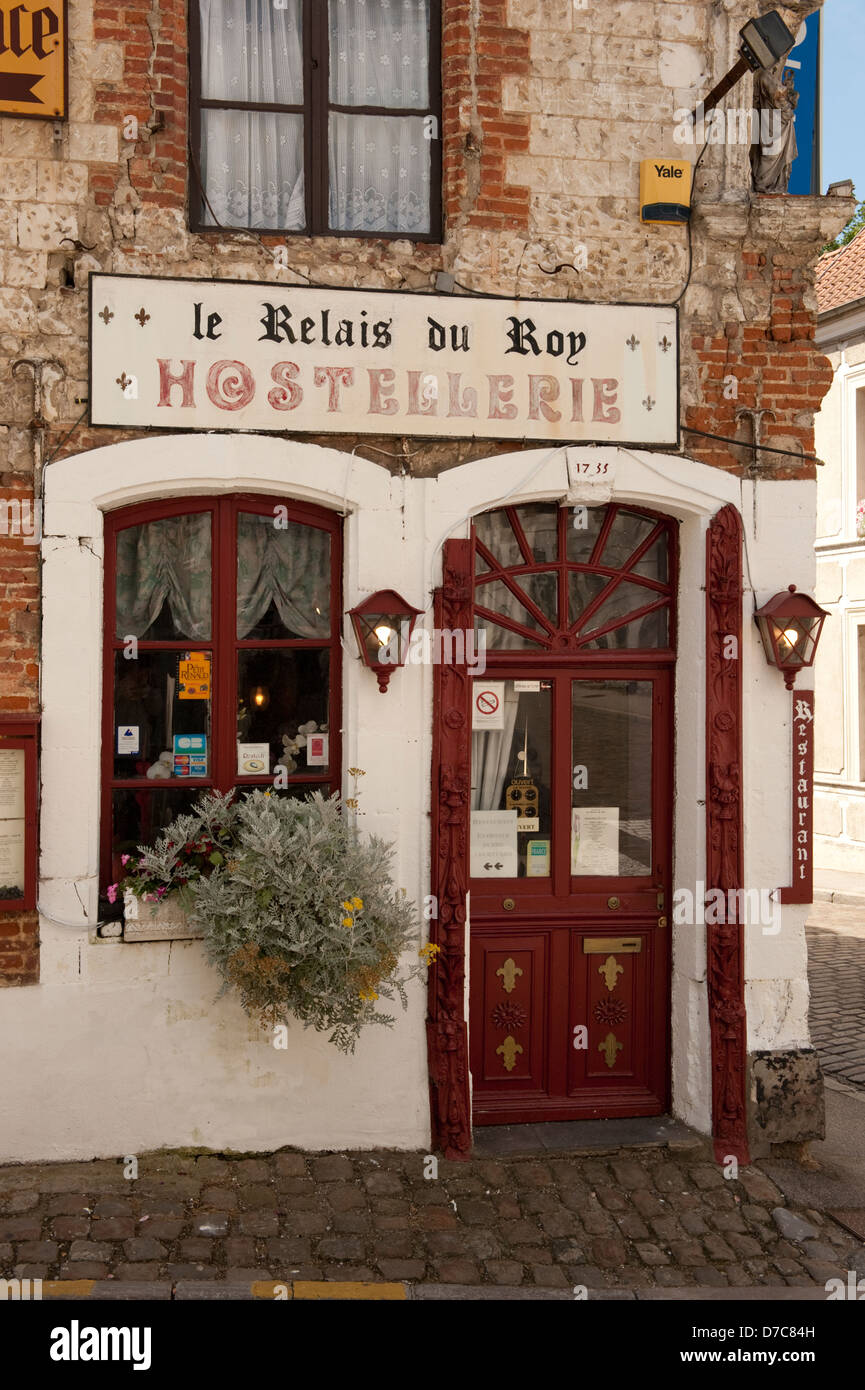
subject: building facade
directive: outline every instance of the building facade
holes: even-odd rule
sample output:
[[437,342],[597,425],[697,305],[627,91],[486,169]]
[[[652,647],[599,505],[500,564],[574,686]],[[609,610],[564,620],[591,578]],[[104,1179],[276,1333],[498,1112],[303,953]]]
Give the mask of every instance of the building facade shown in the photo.
[[817,286],[820,311],[816,337],[833,366],[833,382],[817,420],[817,450],[826,465],[818,471],[817,583],[818,599],[833,617],[826,627],[816,666],[817,699],[820,707],[815,766],[815,847],[817,868],[825,871],[827,892],[862,891],[854,876],[865,874],[865,613],[865,516],[860,519],[860,506],[865,498],[865,269],[865,240],[861,232],[850,244],[821,258]]
[[[21,1063],[2,1073],[3,1159],[85,1157],[176,1145],[242,1149],[436,1145],[455,1158],[470,1152],[472,1124],[672,1113],[714,1138],[719,1158],[820,1133],[823,1096],[808,1033],[804,906],[775,901],[793,874],[791,704],[760,648],[752,610],[786,585],[814,586],[814,417],[832,374],[815,341],[815,256],[852,213],[850,199],[755,194],[739,116],[716,124],[698,165],[689,225],[640,222],[639,162],[696,161],[702,148],[680,143],[682,115],[735,61],[747,4],[671,3],[584,7],[569,0],[347,0],[331,5],[159,0],[126,7],[71,0],[67,121],[0,117],[5,495],[42,527],[0,537],[4,657],[0,701],[10,731],[39,715],[39,885],[0,921],[1,1025]],[[279,757],[290,749],[289,792],[329,787],[359,801],[363,827],[395,842],[394,877],[425,914],[440,957],[392,1030],[376,1029],[349,1059],[298,1025],[282,1052],[224,996],[197,940],[138,941],[102,934],[121,850],[152,837],[203,786],[269,786]],[[373,592],[395,589],[418,610],[430,644],[380,691],[359,657],[347,613]],[[215,675],[203,715],[179,705],[175,663],[203,650]],[[328,736],[319,762],[296,755],[301,728]],[[181,736],[193,736],[198,762],[174,757]],[[726,101],[751,107],[749,78]],[[792,29],[816,6],[785,8]],[[267,768],[237,765],[256,746]]]

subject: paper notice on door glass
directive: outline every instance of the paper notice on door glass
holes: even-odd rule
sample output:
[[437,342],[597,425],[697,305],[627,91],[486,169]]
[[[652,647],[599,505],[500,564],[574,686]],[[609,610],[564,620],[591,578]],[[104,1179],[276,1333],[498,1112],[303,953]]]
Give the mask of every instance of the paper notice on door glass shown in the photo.
[[617,876],[619,871],[619,807],[583,807],[572,809],[571,846],[571,875],[596,875]]
[[485,878],[516,878],[518,874],[517,835],[517,811],[475,811],[471,813],[471,839],[470,872],[472,877]]
[[24,896],[25,840],[25,823],[22,819],[0,821],[0,898],[15,898]]
[[489,730],[502,730],[504,726],[504,693],[505,683],[476,680],[473,688],[472,731]]
[[24,791],[25,779],[25,750],[20,748],[0,751],[0,820],[25,817]]

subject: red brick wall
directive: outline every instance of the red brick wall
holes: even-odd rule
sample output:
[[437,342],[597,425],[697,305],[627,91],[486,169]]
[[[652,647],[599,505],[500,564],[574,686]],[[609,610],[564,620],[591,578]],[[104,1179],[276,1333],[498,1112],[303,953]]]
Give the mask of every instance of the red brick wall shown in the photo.
[[[706,432],[742,439],[746,446],[753,438],[751,417],[736,419],[740,409],[761,409],[774,412],[761,417],[761,443],[790,451],[814,452],[814,428],[797,418],[803,413],[817,411],[832,382],[832,366],[813,341],[816,315],[804,306],[804,295],[813,285],[813,267],[804,265],[802,256],[753,250],[742,252],[742,281],[762,283],[768,308],[764,317],[744,322],[728,322],[710,334],[693,325],[687,344],[699,364],[701,405],[685,410],[685,423]],[[692,435],[685,430],[684,441],[687,454],[711,465],[738,472],[753,461],[753,451]],[[758,454],[759,472],[781,479],[813,478],[816,465],[784,454]],[[737,395],[731,395],[730,379],[734,379]]]

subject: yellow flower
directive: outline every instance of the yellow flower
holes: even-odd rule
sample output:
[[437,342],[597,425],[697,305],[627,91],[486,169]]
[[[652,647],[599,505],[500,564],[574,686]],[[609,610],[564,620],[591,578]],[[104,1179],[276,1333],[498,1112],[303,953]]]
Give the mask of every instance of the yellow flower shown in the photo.
[[353,918],[349,917],[342,918],[342,925],[347,928],[353,927]]
[[379,997],[378,993],[372,989],[368,991],[359,991],[359,997],[366,1002],[372,1002],[378,999]]
[[343,901],[341,905],[344,910],[348,912],[352,910],[353,905],[351,901]]
[[433,943],[428,943],[420,948],[418,954],[428,966],[434,963],[441,952],[441,947]]
[[351,899],[351,905],[354,909],[360,911],[363,907],[363,901],[360,897],[356,896]]

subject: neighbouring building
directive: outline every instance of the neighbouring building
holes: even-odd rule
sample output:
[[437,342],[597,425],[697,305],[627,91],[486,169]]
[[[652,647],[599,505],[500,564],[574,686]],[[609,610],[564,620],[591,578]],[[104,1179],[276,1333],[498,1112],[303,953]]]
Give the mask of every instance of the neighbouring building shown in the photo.
[[[122,1155],[175,1144],[224,1148],[405,1146],[468,1154],[473,1124],[671,1113],[714,1138],[719,1158],[821,1133],[823,1090],[807,1027],[806,906],[776,902],[793,873],[792,781],[790,696],[763,654],[752,613],[777,590],[814,587],[814,418],[832,374],[814,339],[818,250],[850,219],[852,199],[753,193],[749,145],[717,125],[697,168],[690,225],[640,222],[640,161],[696,160],[700,149],[677,142],[682,116],[733,65],[751,5],[737,0],[584,5],[571,0],[190,0],[69,0],[68,120],[0,115],[0,290],[5,516],[32,519],[0,535],[0,712],[6,717],[6,912],[0,915],[2,1073],[0,1160]],[[355,790],[348,768],[361,768],[364,824],[396,842],[395,876],[415,901],[436,900],[429,933],[443,953],[393,1031],[375,1030],[349,1059],[299,1025],[281,1052],[217,988],[199,942],[103,936],[121,852],[150,838],[203,787],[263,786],[302,725],[328,734],[315,755],[294,757],[288,791]],[[359,658],[347,612],[378,590],[396,590],[421,612],[423,629],[486,635],[485,670],[461,657],[396,669],[384,695]],[[39,880],[30,902],[24,881],[35,843],[13,775],[39,715]],[[191,650],[215,673],[209,698],[180,702],[176,675]],[[732,903],[726,918],[705,912],[706,889]],[[752,79],[744,79],[725,104],[750,109]],[[817,6],[782,8],[792,30]]]
[[817,870],[825,870],[824,891],[840,895],[846,892],[861,893],[865,866],[865,235],[861,231],[849,244],[820,258],[817,283],[819,310],[816,341],[832,363],[834,379],[817,421],[816,444],[825,466],[818,470],[817,599],[833,616],[825,627],[816,664],[816,695],[819,715],[815,756],[815,850]]

